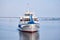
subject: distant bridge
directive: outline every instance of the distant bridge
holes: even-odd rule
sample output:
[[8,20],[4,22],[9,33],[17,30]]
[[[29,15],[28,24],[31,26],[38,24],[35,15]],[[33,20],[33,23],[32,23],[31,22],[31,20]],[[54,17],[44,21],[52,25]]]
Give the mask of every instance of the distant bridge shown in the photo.
[[0,17],[1,18],[21,18],[19,17]]
[[[39,20],[48,21],[53,21],[51,20],[56,21],[56,20],[60,21],[60,17],[38,17]],[[19,19],[21,17],[0,17],[0,20],[2,18],[6,19],[4,18],[10,18],[8,19],[14,18],[18,18]]]

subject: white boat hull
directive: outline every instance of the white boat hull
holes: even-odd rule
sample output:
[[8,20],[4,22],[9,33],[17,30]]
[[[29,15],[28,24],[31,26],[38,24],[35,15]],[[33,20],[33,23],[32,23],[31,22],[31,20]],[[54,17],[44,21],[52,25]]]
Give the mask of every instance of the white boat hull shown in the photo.
[[30,25],[26,25],[22,27],[21,31],[26,32],[34,32],[38,31],[38,27],[39,28],[36,24],[28,24]]

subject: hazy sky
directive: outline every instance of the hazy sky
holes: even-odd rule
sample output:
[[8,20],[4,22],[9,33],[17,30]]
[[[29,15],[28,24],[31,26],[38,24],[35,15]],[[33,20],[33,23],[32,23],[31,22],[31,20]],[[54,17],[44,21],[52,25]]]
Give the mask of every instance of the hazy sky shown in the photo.
[[35,14],[40,17],[60,17],[60,0],[0,0],[0,17],[9,17],[7,16],[11,17],[15,16],[13,17],[18,16],[16,17],[22,16],[27,8],[27,3],[29,3],[30,4],[29,9],[30,7],[31,11],[35,11]]

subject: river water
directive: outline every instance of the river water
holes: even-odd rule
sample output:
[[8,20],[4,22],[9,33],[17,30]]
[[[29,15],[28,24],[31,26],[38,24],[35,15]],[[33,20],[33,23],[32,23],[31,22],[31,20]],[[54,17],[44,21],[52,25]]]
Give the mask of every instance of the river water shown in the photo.
[[6,18],[8,19],[3,18],[0,18],[0,40],[60,40],[60,21],[56,21],[58,20],[54,21],[50,20],[52,21],[42,21],[42,20],[38,23],[40,23],[39,27],[40,25],[39,31],[34,33],[30,33],[22,32],[18,30],[19,28],[18,29],[19,19],[12,19]]

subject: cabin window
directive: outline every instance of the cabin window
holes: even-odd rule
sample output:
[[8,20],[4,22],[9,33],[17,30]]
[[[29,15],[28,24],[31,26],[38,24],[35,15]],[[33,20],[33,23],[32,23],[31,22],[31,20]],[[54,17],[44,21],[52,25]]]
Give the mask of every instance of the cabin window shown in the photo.
[[[28,18],[24,18],[26,19],[20,19],[20,21],[30,21],[30,19]],[[38,21],[37,18],[32,19],[35,21]]]
[[38,21],[38,19],[36,18],[34,18],[34,21]]
[[20,21],[23,21],[21,18]]
[[25,16],[29,16],[33,14],[25,14]]
[[24,19],[24,21],[31,21],[29,20],[31,19],[28,18]]

